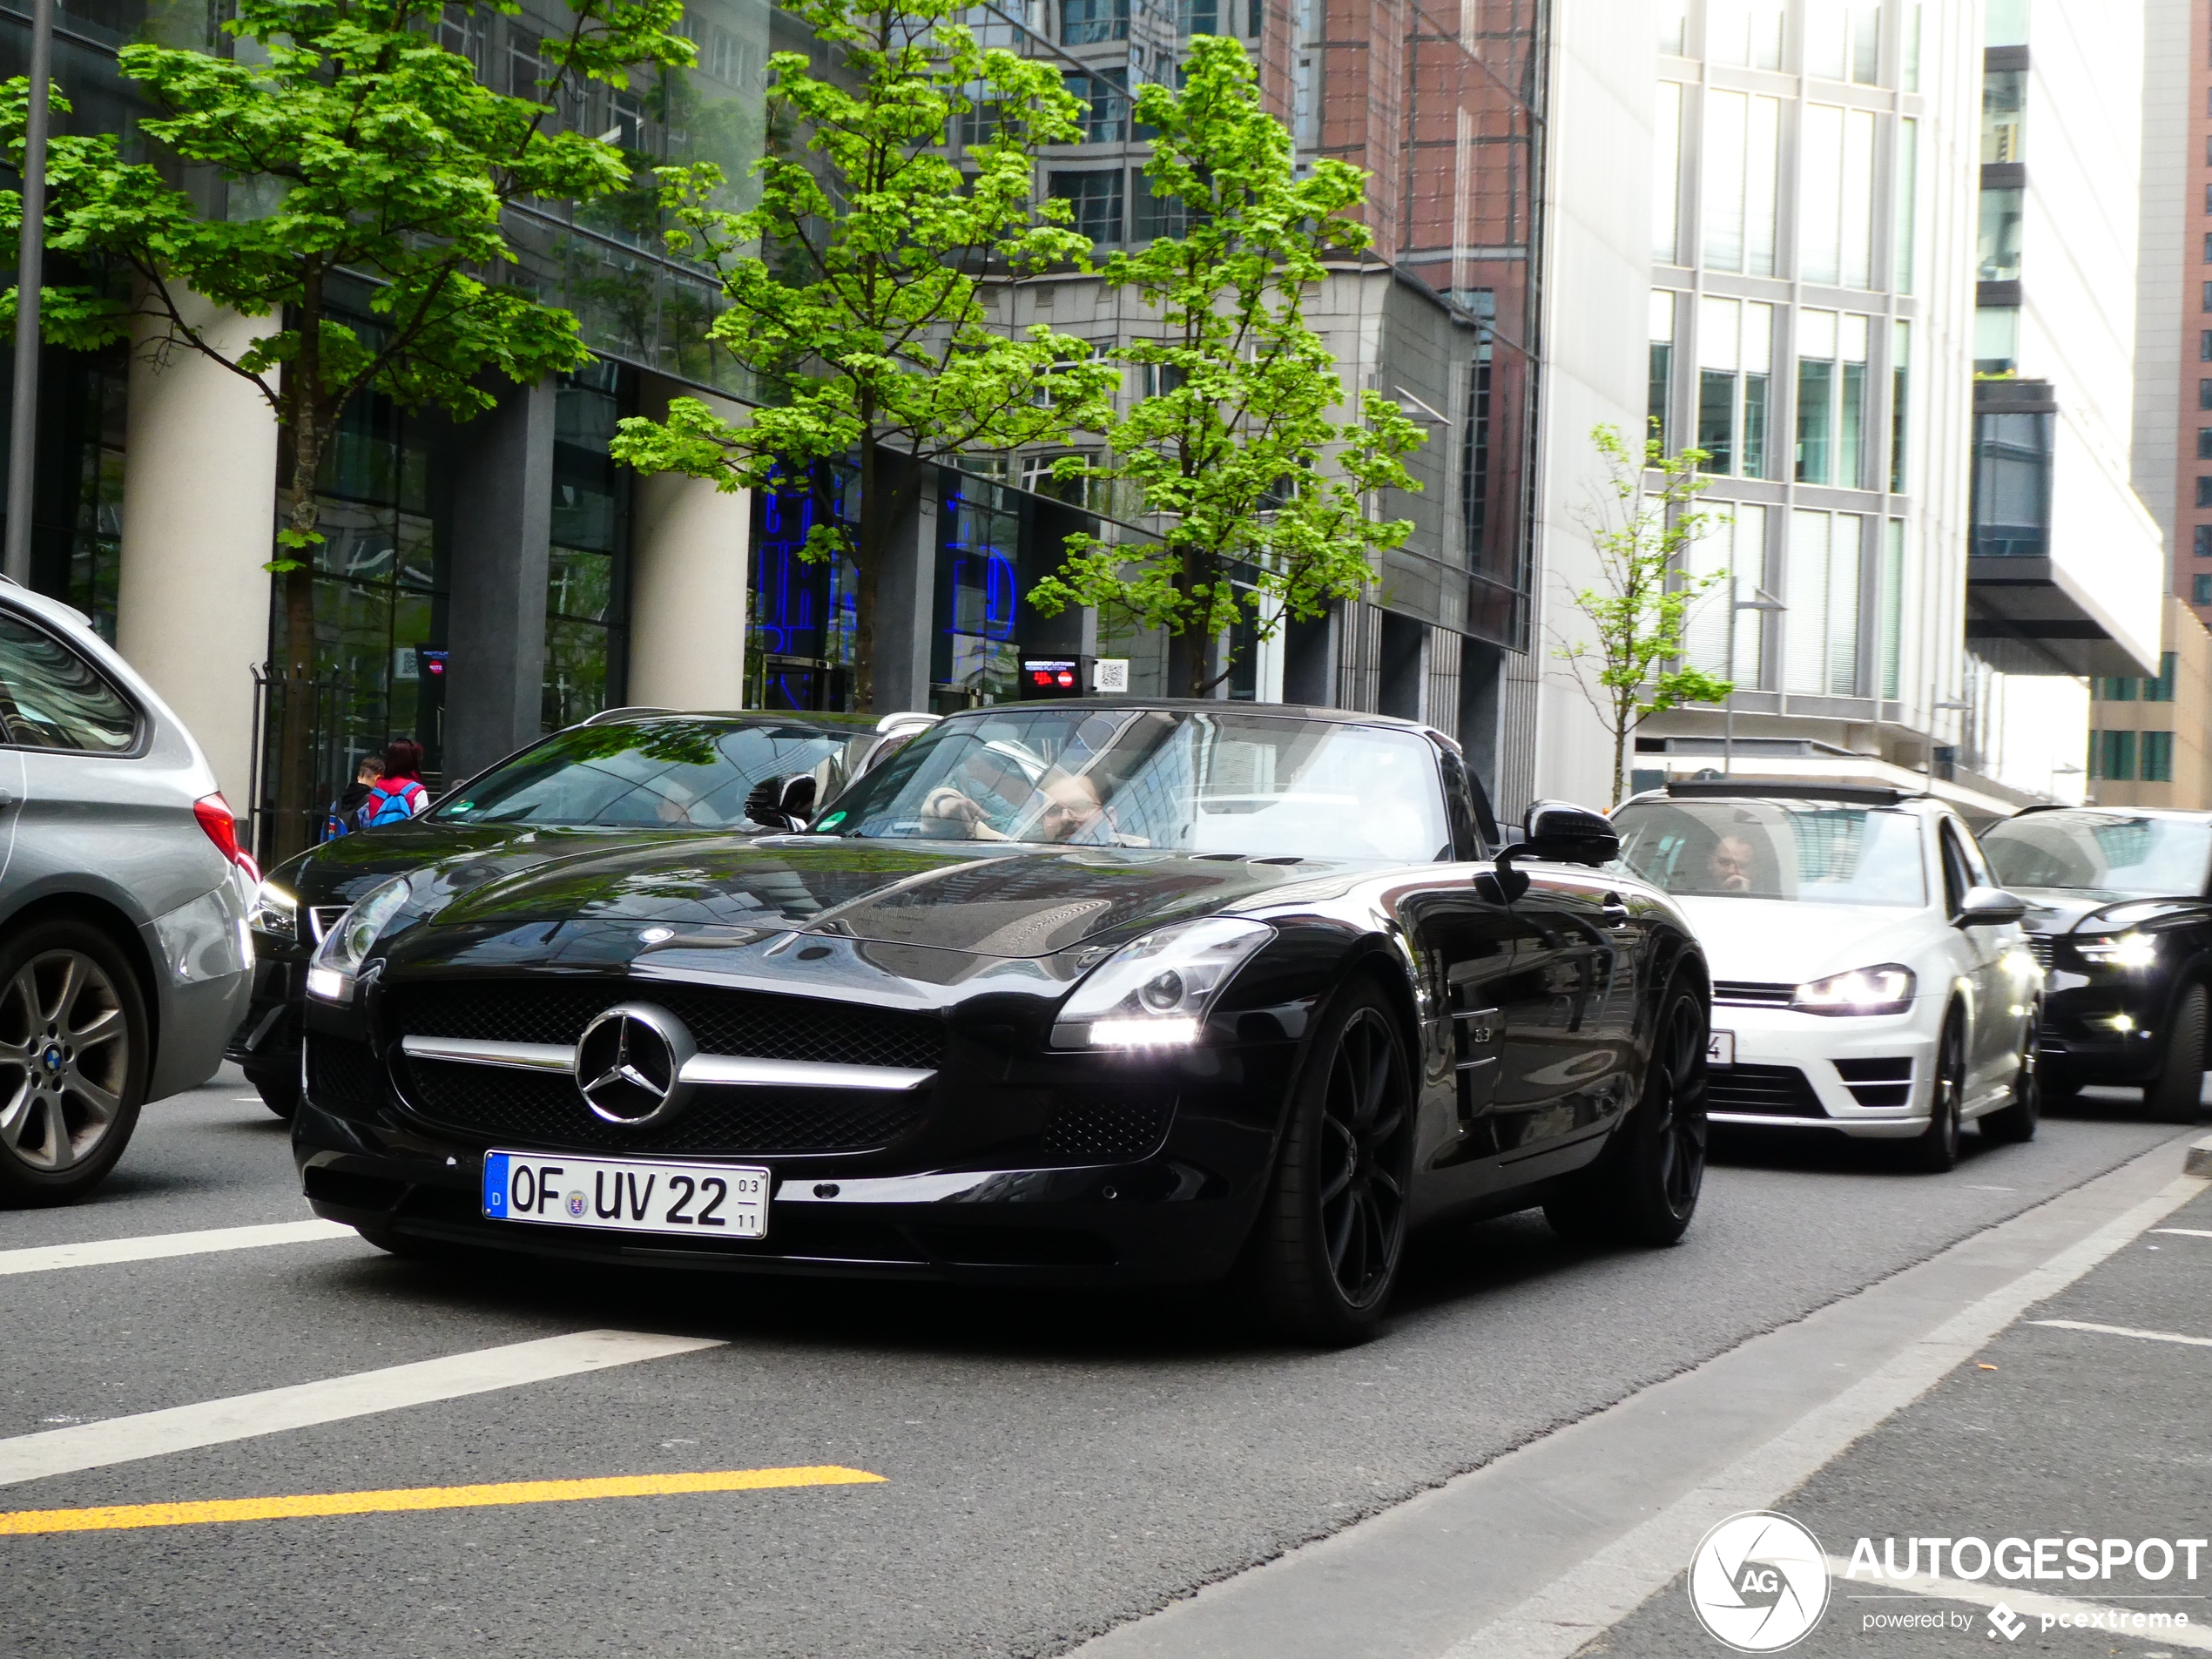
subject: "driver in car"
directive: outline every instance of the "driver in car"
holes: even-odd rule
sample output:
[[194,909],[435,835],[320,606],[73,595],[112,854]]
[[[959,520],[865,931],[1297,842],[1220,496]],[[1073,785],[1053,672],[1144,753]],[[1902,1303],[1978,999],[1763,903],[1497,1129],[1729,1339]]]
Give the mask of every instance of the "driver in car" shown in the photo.
[[[1080,842],[1089,845],[1150,846],[1144,839],[1119,833],[1095,782],[1086,775],[1055,770],[1040,781],[1026,813],[1028,840],[1059,844]],[[988,825],[984,807],[949,786],[934,791],[922,805],[922,817],[965,826],[962,833],[971,839],[1006,840],[1015,839]]]
[[1722,837],[1716,844],[1709,858],[1707,872],[1710,892],[1741,894],[1751,891],[1754,851],[1743,837],[1729,835]]

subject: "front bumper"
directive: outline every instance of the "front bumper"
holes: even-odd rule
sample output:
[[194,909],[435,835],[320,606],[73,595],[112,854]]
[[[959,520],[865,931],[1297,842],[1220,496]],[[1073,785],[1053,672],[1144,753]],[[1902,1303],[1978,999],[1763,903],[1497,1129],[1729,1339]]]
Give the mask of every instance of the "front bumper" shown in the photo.
[[1911,1138],[1927,1130],[1943,999],[1922,995],[1904,1014],[1864,1016],[1824,1016],[1777,1008],[1716,1003],[1712,1009],[1712,1029],[1734,1035],[1735,1065],[1711,1067],[1709,1076],[1710,1117],[1716,1124],[1767,1129],[1824,1130],[1863,1138]]
[[[1217,1279],[1232,1267],[1264,1193],[1292,1044],[1280,1042],[1194,1051],[1148,1062],[1141,1085],[1174,1091],[1164,1135],[1141,1156],[1076,1163],[1001,1132],[1021,1100],[1039,1094],[1019,1062],[999,1081],[940,1076],[925,1123],[879,1151],[795,1155],[685,1150],[685,1159],[770,1168],[774,1177],[765,1239],[711,1243],[599,1227],[565,1227],[489,1219],[479,1209],[482,1157],[489,1146],[556,1157],[585,1149],[538,1137],[462,1132],[420,1116],[391,1088],[375,1105],[317,1089],[316,1035],[309,1035],[307,1098],[293,1119],[293,1149],[306,1195],[315,1214],[390,1240],[462,1245],[556,1259],[744,1272],[1066,1285],[1195,1283]],[[990,1124],[992,1144],[961,1147],[962,1123]],[[1029,1066],[1093,1062],[1093,1056],[1055,1056]],[[675,1155],[640,1146],[629,1155],[647,1158]]]

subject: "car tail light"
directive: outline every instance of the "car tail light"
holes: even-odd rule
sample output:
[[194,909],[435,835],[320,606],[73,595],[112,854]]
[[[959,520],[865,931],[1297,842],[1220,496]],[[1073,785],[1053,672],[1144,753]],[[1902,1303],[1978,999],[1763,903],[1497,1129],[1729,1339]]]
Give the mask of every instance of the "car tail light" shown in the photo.
[[259,873],[255,862],[239,845],[236,821],[224,797],[219,792],[197,800],[193,806],[194,814],[201,827],[227,860],[243,867],[259,880]]

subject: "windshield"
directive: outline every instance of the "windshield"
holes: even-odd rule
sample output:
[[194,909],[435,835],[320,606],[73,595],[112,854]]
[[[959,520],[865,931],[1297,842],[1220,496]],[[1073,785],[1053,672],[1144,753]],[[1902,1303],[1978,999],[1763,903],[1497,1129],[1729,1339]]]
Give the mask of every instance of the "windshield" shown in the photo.
[[2080,889],[2140,896],[2197,895],[2205,890],[2209,860],[2212,860],[2212,824],[2193,819],[2155,818],[2121,812],[2071,810],[2034,813],[1995,824],[1979,840],[2000,881],[2005,886]]
[[1413,732],[1231,711],[1198,713],[1148,710],[1016,707],[948,718],[861,781],[813,826],[817,832],[873,838],[1042,842],[1280,857],[1426,862],[1451,855],[1439,765],[1430,744]]
[[748,792],[762,779],[815,772],[824,794],[832,792],[849,759],[846,750],[865,747],[871,738],[820,732],[800,725],[730,725],[723,722],[659,720],[647,724],[583,726],[558,733],[433,809],[430,819],[448,823],[723,829],[752,826],[743,810]]
[[1815,903],[1919,907],[1927,903],[1919,826],[1913,814],[1885,809],[1776,801],[1673,801],[1627,805],[1615,814],[1624,863],[1654,884],[1676,894],[1785,900]]

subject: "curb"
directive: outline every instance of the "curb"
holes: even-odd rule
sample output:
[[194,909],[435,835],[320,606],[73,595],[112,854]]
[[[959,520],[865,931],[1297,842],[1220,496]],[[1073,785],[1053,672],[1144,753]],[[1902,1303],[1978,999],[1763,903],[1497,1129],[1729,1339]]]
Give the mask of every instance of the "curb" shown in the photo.
[[2187,1151],[2184,1170],[2185,1175],[2212,1180],[2212,1136],[2191,1143]]

